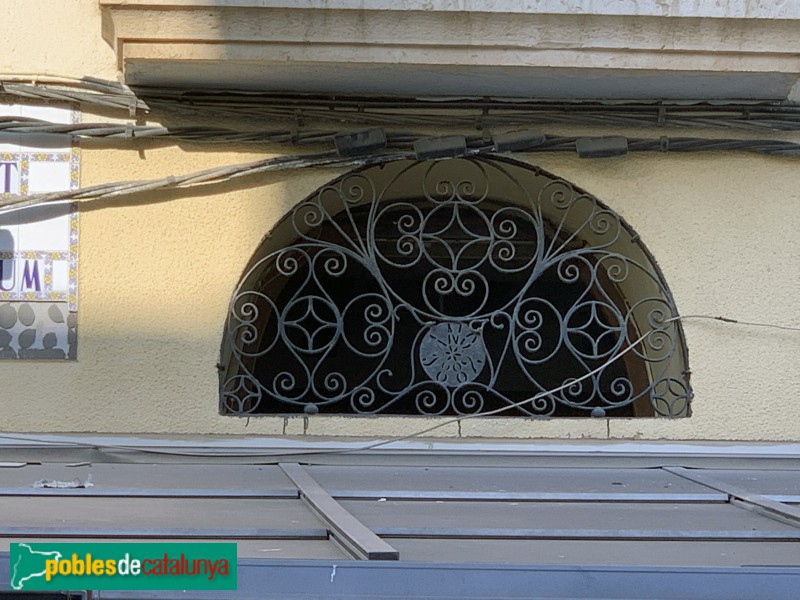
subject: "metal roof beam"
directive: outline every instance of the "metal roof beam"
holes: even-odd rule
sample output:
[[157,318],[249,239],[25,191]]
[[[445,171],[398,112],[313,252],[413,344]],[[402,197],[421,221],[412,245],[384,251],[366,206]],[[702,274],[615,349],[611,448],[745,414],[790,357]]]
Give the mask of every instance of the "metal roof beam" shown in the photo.
[[356,558],[370,560],[399,560],[399,552],[379,537],[344,508],[297,463],[279,463],[280,467],[297,487],[301,498],[330,529],[331,535],[345,550]]
[[687,469],[683,467],[674,467],[664,466],[663,470],[729,495],[731,503],[754,511],[769,518],[800,528],[800,508],[774,501],[764,496],[713,478],[701,472]]

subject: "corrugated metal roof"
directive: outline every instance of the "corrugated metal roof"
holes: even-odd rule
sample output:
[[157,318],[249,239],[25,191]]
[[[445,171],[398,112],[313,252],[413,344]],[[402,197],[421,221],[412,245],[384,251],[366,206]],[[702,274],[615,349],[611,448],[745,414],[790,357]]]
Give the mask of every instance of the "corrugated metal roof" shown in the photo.
[[[701,445],[671,453],[669,445],[606,451],[535,445],[451,445],[427,451],[409,446],[398,451],[303,454],[309,446],[270,452],[266,441],[257,449],[160,443],[158,453],[88,447],[59,454],[53,447],[5,442],[6,467],[0,467],[0,553],[13,541],[77,540],[233,540],[239,543],[240,589],[230,597],[392,597],[402,587],[404,597],[691,598],[791,598],[800,587],[800,461],[791,451],[765,452],[762,446],[749,453]],[[91,474],[91,488],[34,487],[37,482],[85,482]],[[712,588],[695,597],[679,591],[687,579]],[[555,580],[564,583],[559,595],[532,595],[530,585],[549,588]],[[0,561],[0,587],[8,584],[8,561]],[[100,597],[146,597],[105,592]]]

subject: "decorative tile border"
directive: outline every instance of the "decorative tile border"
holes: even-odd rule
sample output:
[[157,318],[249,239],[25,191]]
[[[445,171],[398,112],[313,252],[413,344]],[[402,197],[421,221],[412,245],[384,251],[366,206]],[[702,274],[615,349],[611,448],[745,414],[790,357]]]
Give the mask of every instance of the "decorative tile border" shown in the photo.
[[[78,295],[78,243],[79,223],[77,206],[72,203],[70,211],[70,229],[69,252],[69,273],[68,296],[69,310],[74,312],[77,311]],[[78,179],[73,178],[74,185],[74,189],[78,188],[79,183]]]
[[[50,153],[28,152],[0,153],[0,162],[15,162],[19,164],[19,195],[29,195],[29,184],[30,162],[70,162],[70,189],[76,189],[79,185],[79,154],[73,145],[73,150],[69,152]],[[0,198],[6,199],[15,196],[15,194],[7,193],[0,193]]]

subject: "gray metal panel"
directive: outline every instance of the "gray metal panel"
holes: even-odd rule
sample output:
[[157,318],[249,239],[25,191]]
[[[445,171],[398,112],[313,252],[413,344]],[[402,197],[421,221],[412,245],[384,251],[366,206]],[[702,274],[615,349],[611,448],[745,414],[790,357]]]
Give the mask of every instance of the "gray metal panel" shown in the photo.
[[704,469],[702,473],[716,480],[762,495],[769,497],[774,500],[785,502],[800,502],[800,470],[774,470],[732,469]]
[[129,538],[141,541],[174,538],[189,540],[205,538],[220,540],[255,539],[264,540],[305,539],[328,540],[328,530],[319,528],[291,530],[263,528],[231,528],[207,526],[203,527],[123,527],[60,526],[40,527],[31,526],[21,527],[12,526],[0,528],[0,536],[35,538],[70,538],[74,541],[86,538],[103,538],[107,540],[123,538]]
[[637,500],[673,501],[683,496],[686,501],[726,501],[726,497],[703,486],[657,469],[551,468],[512,468],[460,467],[409,467],[388,465],[384,467],[370,466],[308,466],[307,471],[335,497],[347,498],[362,497],[492,499],[552,499],[588,499],[593,496],[599,499],[624,499],[629,493]]
[[800,566],[800,542],[748,542],[658,541],[524,540],[406,539],[398,538],[391,541],[407,561],[467,563],[471,562],[523,564],[633,565],[642,566],[727,566],[756,565],[770,566],[781,565]]
[[62,488],[40,488],[29,490],[25,488],[14,488],[0,489],[0,496],[38,496],[95,497],[131,497],[154,498],[259,498],[263,499],[276,498],[298,498],[299,494],[290,490],[280,491],[268,491],[256,489],[213,489],[193,488],[175,489],[153,488],[100,488],[95,487],[78,489]]
[[[0,437],[3,461],[46,462],[61,463],[87,461],[107,463],[170,464],[208,464],[243,465],[297,461],[323,465],[361,465],[388,466],[513,467],[583,468],[588,467],[621,468],[655,468],[667,465],[679,465],[698,468],[778,470],[796,469],[800,458],[800,444],[778,443],[664,442],[575,440],[561,441],[480,440],[476,439],[403,441],[368,451],[357,451],[364,441],[339,439],[291,440],[279,437],[240,438],[242,442],[232,443],[230,439],[211,436],[177,436],[170,438],[143,439],[138,436],[81,435]],[[49,443],[38,442],[45,438]]]
[[387,528],[379,527],[374,529],[375,533],[386,539],[407,538],[456,539],[478,540],[485,539],[576,540],[636,540],[659,541],[712,541],[716,542],[739,541],[759,542],[764,541],[800,542],[800,531],[718,530],[652,530],[648,529],[628,530],[588,529],[531,529],[519,528],[515,529],[469,528],[456,529],[428,528]]
[[[200,600],[236,599],[243,600],[312,599],[385,600],[403,598],[438,600],[518,599],[545,600],[795,600],[800,583],[800,568],[653,568],[461,564],[457,565],[358,561],[337,564],[331,561],[261,561],[243,560],[238,565],[239,585],[235,592],[192,592],[191,597]],[[185,599],[188,595],[182,591],[109,592],[98,593],[99,599]],[[7,560],[0,560],[0,585],[7,584]]]
[[228,531],[229,537],[236,537],[232,532],[261,530],[280,531],[295,534],[325,531],[325,527],[300,500],[271,499],[267,500],[239,499],[110,498],[38,497],[26,498],[0,497],[0,533],[24,536],[26,530],[34,531],[48,528],[90,532],[105,531],[113,532],[138,531],[166,532],[180,530],[195,531],[198,536],[205,530]]
[[[0,495],[67,495],[162,496],[279,497],[298,498],[297,489],[276,465],[186,464],[118,464],[98,463],[73,467],[57,463],[48,463],[3,470]],[[76,489],[62,488],[34,488],[34,483],[41,480],[68,482],[78,479],[84,483],[90,474],[93,487]]]
[[599,502],[704,503],[726,503],[729,497],[725,494],[712,492],[699,494],[622,493],[574,492],[495,492],[404,490],[334,490],[335,497],[339,499],[381,499],[426,501],[476,501],[491,502],[496,501],[519,502]]
[[391,501],[341,501],[344,507],[369,527],[382,529],[391,528],[443,529],[464,530],[475,528],[495,529],[612,530],[719,531],[768,531],[796,533],[796,528],[727,504],[597,503],[540,503]]
[[693,470],[677,467],[663,467],[668,471],[690,480],[694,481],[713,489],[727,493],[731,498],[731,503],[747,507],[763,515],[791,524],[796,527],[800,527],[800,508],[778,502],[737,486],[714,479],[700,470]]

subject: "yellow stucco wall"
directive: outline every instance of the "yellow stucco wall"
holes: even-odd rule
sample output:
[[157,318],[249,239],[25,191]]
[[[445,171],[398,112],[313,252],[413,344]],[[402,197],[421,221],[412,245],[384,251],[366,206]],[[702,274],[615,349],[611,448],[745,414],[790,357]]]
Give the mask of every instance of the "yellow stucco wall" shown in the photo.
[[0,37],[0,74],[7,75],[21,74],[39,76],[52,76],[80,78],[87,75],[97,78],[115,80],[117,76],[117,66],[114,51],[101,37],[101,16],[98,4],[95,0],[4,0],[0,5],[0,27],[3,33]]
[[[436,420],[419,418],[263,417],[246,419],[218,416],[216,366],[227,305],[244,267],[261,239],[291,206],[340,173],[329,169],[266,175],[201,190],[146,194],[108,204],[80,208],[78,361],[72,362],[0,362],[0,430],[19,432],[82,432],[353,435],[401,435],[426,427]],[[570,155],[555,154],[521,157],[597,195],[636,229],[660,265],[682,314],[722,315],[742,320],[800,326],[800,191],[797,159],[726,153],[701,154],[652,154],[600,160],[582,160]],[[685,326],[695,398],[690,419],[581,419],[575,420],[475,419],[441,428],[436,435],[591,438],[790,440],[800,436],[800,334],[704,321],[687,321]],[[141,145],[124,149],[86,143],[82,151],[82,185],[173,175],[267,156],[259,153]],[[99,42],[99,13],[91,7],[67,11],[85,31],[71,59],[52,59],[48,45],[39,40],[22,59],[18,39],[12,57],[8,41],[0,37],[0,55],[5,71],[29,72],[45,64],[44,73],[108,75],[114,68],[112,51]],[[42,9],[53,2],[31,2]]]
[[[217,415],[217,359],[228,300],[246,264],[262,237],[292,204],[338,174],[332,170],[268,175],[254,181],[194,192],[148,194],[109,206],[83,207],[80,218],[80,286],[78,362],[0,362],[3,385],[1,404],[5,430],[156,433],[243,433],[343,435],[406,434],[429,423],[421,418],[258,417],[248,420]],[[699,156],[651,155],[590,161],[562,155],[536,155],[527,159],[595,193],[630,222],[659,261],[681,312],[796,325],[800,272],[800,242],[796,232],[800,195],[795,184],[796,161],[743,155],[712,154]],[[476,419],[441,429],[442,435],[548,437],[626,437],[685,439],[795,439],[800,421],[794,406],[799,390],[800,335],[703,321],[685,323],[696,399],[689,419],[585,420]],[[242,161],[254,155],[173,148],[125,150],[83,148],[82,159],[83,184],[161,176]]]

